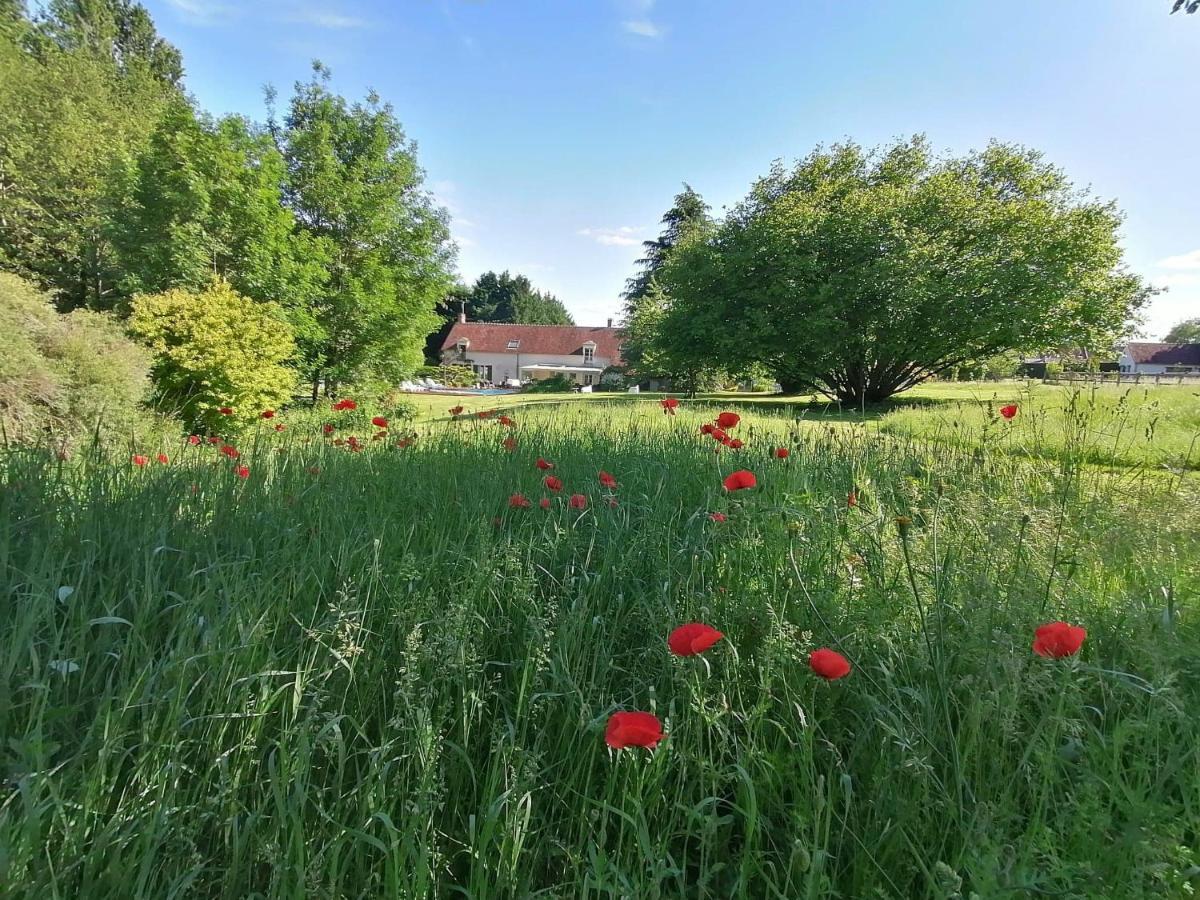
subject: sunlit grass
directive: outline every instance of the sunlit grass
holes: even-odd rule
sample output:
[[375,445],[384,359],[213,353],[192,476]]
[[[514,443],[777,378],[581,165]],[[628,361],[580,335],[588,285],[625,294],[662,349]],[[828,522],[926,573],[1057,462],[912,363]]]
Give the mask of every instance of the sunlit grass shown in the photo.
[[[748,445],[734,454],[697,435],[701,403],[666,417],[656,403],[595,400],[515,409],[515,429],[476,419],[416,423],[416,443],[403,449],[360,430],[366,450],[348,453],[298,417],[240,442],[247,480],[209,445],[170,447],[171,463],[135,470],[125,454],[60,461],[32,451],[5,456],[0,505],[0,553],[5,581],[0,639],[0,885],[15,896],[680,897],[1183,897],[1195,885],[1200,817],[1200,603],[1200,523],[1194,474],[1153,478],[1137,466],[1108,472],[1083,464],[1095,455],[1079,443],[1050,461],[1008,453],[1036,417],[979,426],[974,440],[939,441],[798,418],[795,410],[747,412],[736,432]],[[655,711],[669,734],[656,751],[608,751],[604,721],[616,708]],[[1089,629],[1080,658],[1045,661],[1029,651],[1035,626],[1060,617]],[[727,635],[701,658],[672,658],[664,644],[671,627],[698,619]],[[840,649],[856,668],[830,685],[808,672],[806,654],[819,645]],[[719,485],[733,467],[756,471],[760,489],[729,495]],[[554,461],[563,496],[544,491],[536,457]],[[614,507],[596,479],[601,467],[618,478]],[[565,494],[588,494],[587,511],[567,509]],[[516,491],[535,499],[532,510],[507,507]]]

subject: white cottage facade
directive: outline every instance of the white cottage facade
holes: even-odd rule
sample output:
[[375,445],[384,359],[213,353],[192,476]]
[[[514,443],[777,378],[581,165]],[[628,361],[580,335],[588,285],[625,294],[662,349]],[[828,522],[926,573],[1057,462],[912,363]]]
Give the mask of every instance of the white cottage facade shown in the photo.
[[536,381],[562,375],[579,386],[598,385],[606,368],[623,365],[621,354],[622,332],[610,323],[605,327],[529,325],[495,323],[469,323],[462,316],[453,326],[441,345],[442,364],[471,366],[481,382],[497,384]]

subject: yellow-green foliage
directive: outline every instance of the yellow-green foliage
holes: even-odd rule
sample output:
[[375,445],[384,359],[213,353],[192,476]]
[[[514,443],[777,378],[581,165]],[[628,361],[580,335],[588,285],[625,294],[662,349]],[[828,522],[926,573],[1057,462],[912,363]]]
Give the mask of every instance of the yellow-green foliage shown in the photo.
[[15,275],[0,273],[0,426],[4,442],[35,442],[50,439],[62,444],[97,430],[104,436],[125,432],[144,421],[140,408],[149,388],[149,356],[124,334],[118,322],[109,315],[81,310],[65,315],[57,312],[47,296]]
[[[180,289],[135,297],[130,324],[132,331],[148,342],[155,353],[154,378],[160,399],[192,425],[203,424],[214,430],[233,421],[244,424],[256,418],[263,410],[283,405],[291,398],[296,387],[295,372],[286,365],[295,351],[293,336],[277,305],[256,302],[238,294],[227,282],[216,278],[203,292]],[[220,407],[232,407],[233,416],[221,416]]]

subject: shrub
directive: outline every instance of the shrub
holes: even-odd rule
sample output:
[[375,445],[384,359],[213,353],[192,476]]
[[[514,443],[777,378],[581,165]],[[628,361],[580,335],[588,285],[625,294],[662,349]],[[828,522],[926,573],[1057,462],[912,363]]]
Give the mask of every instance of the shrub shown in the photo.
[[567,376],[561,373],[548,378],[530,383],[522,387],[522,393],[550,393],[569,392],[575,390],[575,383]]
[[141,409],[149,388],[149,356],[124,334],[118,321],[109,315],[81,310],[64,315],[56,311],[48,296],[14,275],[0,273],[0,426],[5,442],[73,441],[94,432],[101,437],[116,436],[149,424],[151,418]]
[[[276,304],[255,302],[236,293],[227,282],[217,278],[202,292],[180,289],[135,297],[129,327],[149,344],[156,355],[153,374],[159,401],[177,410],[191,428],[206,426],[211,430],[227,429],[230,421],[244,425],[254,421],[264,409],[280,407],[292,398],[296,387],[296,373],[286,365],[295,350],[292,332]],[[222,407],[233,408],[232,416],[219,414]]]

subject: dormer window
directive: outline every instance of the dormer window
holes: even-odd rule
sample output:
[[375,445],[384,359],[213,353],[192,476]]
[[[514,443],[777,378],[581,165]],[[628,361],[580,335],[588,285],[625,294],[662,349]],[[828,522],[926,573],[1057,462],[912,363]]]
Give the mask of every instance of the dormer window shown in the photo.
[[592,365],[594,362],[594,356],[596,347],[596,343],[588,341],[583,346],[583,361],[584,365]]
[[458,353],[461,356],[465,355],[469,347],[470,343],[469,339],[462,338],[457,341],[456,345]]
[[518,350],[520,345],[520,341],[521,340],[517,339],[507,341],[507,349],[511,351],[512,350]]

